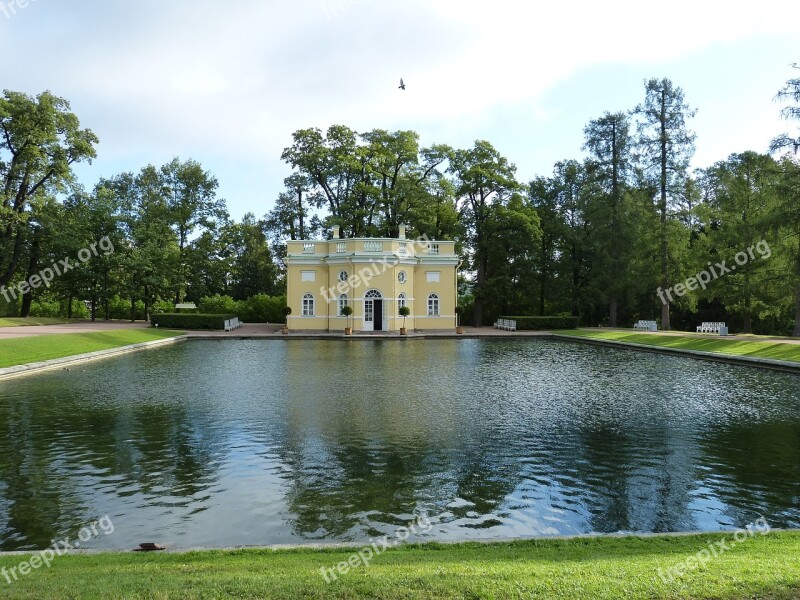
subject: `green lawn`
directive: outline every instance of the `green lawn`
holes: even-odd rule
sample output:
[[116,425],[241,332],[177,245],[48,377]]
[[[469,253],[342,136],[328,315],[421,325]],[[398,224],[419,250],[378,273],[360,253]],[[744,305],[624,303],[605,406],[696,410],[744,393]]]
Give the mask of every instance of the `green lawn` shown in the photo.
[[36,317],[31,317],[29,318],[0,318],[0,327],[34,326],[43,325],[49,325],[71,323],[68,319]]
[[[55,557],[50,568],[42,567],[9,584],[0,570],[0,593],[3,598],[150,598],[154,599],[269,598],[339,598],[420,599],[443,598],[578,598],[595,599],[644,598],[787,599],[800,597],[800,532],[773,532],[765,536],[757,534],[726,550],[714,545],[716,555],[700,566],[689,567],[669,582],[669,570],[723,539],[727,547],[733,540],[733,534],[640,538],[592,538],[477,544],[408,546],[384,551],[365,565],[357,559],[347,574],[328,571],[327,583],[320,570],[333,569],[354,555],[355,550],[261,550],[209,551],[180,554],[119,553]],[[0,556],[0,569],[15,567],[29,557]]]
[[692,335],[668,335],[656,333],[635,333],[624,331],[568,330],[553,332],[560,335],[624,342],[686,350],[693,350],[743,356],[800,362],[800,344],[796,344],[777,342],[731,340],[718,337],[711,338]]
[[118,330],[103,332],[58,334],[35,336],[0,340],[0,368],[13,366],[65,357],[176,336],[184,334],[178,332],[153,328],[147,329]]

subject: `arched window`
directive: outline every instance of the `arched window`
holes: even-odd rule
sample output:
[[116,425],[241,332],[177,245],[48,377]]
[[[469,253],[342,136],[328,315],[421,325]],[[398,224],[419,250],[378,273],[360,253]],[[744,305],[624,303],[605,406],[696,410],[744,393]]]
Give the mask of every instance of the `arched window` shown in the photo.
[[345,308],[348,304],[348,298],[346,294],[342,294],[339,296],[338,303],[338,315],[340,316],[344,316],[343,312],[344,306]]
[[428,298],[428,305],[427,316],[439,316],[439,300],[438,295],[434,294],[430,294]]
[[400,293],[398,296],[397,302],[398,306],[398,310],[403,307],[406,306],[406,297],[405,293]]
[[303,296],[302,303],[302,316],[314,316],[314,298],[312,294],[308,293]]

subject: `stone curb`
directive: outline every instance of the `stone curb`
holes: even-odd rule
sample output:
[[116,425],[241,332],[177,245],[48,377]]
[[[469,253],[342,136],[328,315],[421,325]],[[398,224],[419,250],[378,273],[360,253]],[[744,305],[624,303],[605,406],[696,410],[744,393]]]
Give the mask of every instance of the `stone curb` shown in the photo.
[[45,361],[25,364],[0,369],[0,381],[36,373],[85,363],[106,358],[184,341],[188,339],[186,335],[180,335],[175,337],[161,339],[124,346]]
[[637,350],[674,355],[681,355],[702,360],[777,370],[794,373],[800,373],[800,362],[788,361],[709,352],[696,350],[665,347],[634,343],[578,336],[573,336],[553,333],[551,338],[582,343]]
[[[518,536],[505,538],[497,537],[474,539],[425,540],[401,541],[391,547],[398,548],[411,545],[423,549],[427,546],[451,546],[465,544],[485,545],[510,544],[522,542],[573,541],[602,539],[640,539],[732,535],[736,533],[741,529],[674,532],[624,532],[548,535],[522,537]],[[345,550],[356,551],[368,545],[369,541],[359,542],[312,542],[291,544],[251,545],[209,547],[205,546],[191,547],[167,547],[163,551],[141,554],[181,554],[214,552],[265,551],[285,551],[308,550],[312,551]],[[72,549],[65,551],[63,555],[91,555],[140,553],[134,549],[119,548],[121,549]],[[42,550],[29,550],[27,551],[0,551],[0,557],[30,556]],[[761,535],[766,537],[773,533],[800,533],[800,529],[788,528],[770,528],[769,533]]]

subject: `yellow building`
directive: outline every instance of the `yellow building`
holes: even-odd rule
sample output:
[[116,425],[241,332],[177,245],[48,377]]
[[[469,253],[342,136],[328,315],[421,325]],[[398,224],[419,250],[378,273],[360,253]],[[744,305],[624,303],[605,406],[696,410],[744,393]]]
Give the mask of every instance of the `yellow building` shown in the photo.
[[403,326],[403,318],[398,312],[401,306],[408,306],[411,312],[406,319],[405,328],[418,331],[454,329],[456,325],[457,271],[459,259],[455,252],[455,241],[406,240],[405,227],[401,226],[399,238],[364,238],[340,239],[338,226],[333,228],[333,239],[325,241],[287,241],[287,304],[293,309],[287,323],[291,331],[344,331],[349,319],[340,313],[346,304],[354,309],[349,321],[354,332],[397,331]]

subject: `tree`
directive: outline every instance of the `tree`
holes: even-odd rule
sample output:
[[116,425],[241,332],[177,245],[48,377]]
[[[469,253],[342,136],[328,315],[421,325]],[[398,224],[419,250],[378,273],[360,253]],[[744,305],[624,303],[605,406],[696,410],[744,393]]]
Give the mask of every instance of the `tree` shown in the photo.
[[184,162],[176,158],[169,163],[161,167],[159,174],[160,183],[168,211],[168,217],[177,235],[179,258],[178,272],[176,276],[177,285],[174,294],[175,303],[180,302],[186,287],[189,239],[198,228],[209,230],[215,229],[219,220],[224,219],[227,215],[224,201],[216,198],[217,180],[208,172],[203,170],[200,164],[190,159]]
[[451,156],[449,171],[455,178],[455,187],[461,216],[471,248],[473,268],[475,272],[473,322],[476,327],[480,327],[482,323],[484,301],[488,291],[487,283],[492,275],[489,271],[490,245],[493,237],[508,231],[505,226],[490,225],[495,206],[506,204],[511,197],[520,187],[515,178],[516,167],[498,152],[488,141],[475,141],[473,148],[455,151]]
[[[672,284],[670,280],[669,213],[671,207],[677,203],[685,187],[689,162],[694,152],[695,135],[687,128],[686,120],[694,116],[696,112],[685,103],[683,91],[668,79],[651,79],[645,82],[645,101],[632,112],[640,118],[637,124],[638,138],[636,142],[645,171],[657,185],[658,194],[657,207],[660,218],[660,284],[662,289],[669,289]],[[671,329],[669,301],[662,304],[662,329],[667,330]]]
[[94,145],[98,143],[97,137],[89,129],[81,129],[77,116],[72,113],[68,102],[45,91],[35,98],[21,93],[6,90],[0,101],[0,218],[0,286],[8,285],[19,268],[26,237],[29,233],[26,213],[31,199],[46,190],[59,191],[72,177],[71,167],[75,163],[96,157]]
[[623,217],[623,199],[627,189],[626,180],[630,163],[629,124],[628,117],[623,113],[611,114],[607,112],[600,118],[592,121],[584,128],[585,140],[584,148],[590,152],[588,170],[602,191],[602,198],[598,198],[604,206],[605,210],[601,211],[603,223],[598,228],[602,233],[604,243],[600,246],[606,256],[605,264],[599,270],[606,275],[604,285],[609,301],[609,327],[617,327],[618,306],[626,285],[625,276],[627,271],[630,240],[629,230]]
[[[797,137],[793,137],[787,133],[782,134],[773,139],[770,146],[772,152],[792,151],[792,156],[786,155],[783,160],[784,180],[782,186],[786,219],[784,223],[788,223],[792,230],[789,235],[796,236],[797,242],[793,250],[791,283],[795,308],[793,335],[800,337],[800,215],[797,210],[800,205],[800,185],[798,185],[798,174],[800,170],[797,155],[800,148],[800,131]],[[782,116],[787,119],[800,121],[800,78],[791,78],[775,97],[777,101],[794,103],[784,107],[781,111]]]
[[766,258],[771,258],[772,252],[767,255],[763,244],[772,242],[772,218],[776,213],[780,175],[778,164],[769,156],[750,152],[731,155],[726,161],[720,161],[704,172],[703,183],[706,193],[706,205],[709,211],[706,231],[712,254],[707,256],[708,262],[725,261],[733,264],[737,256],[753,248],[759,250],[735,263],[735,270],[714,282],[708,289],[708,296],[722,299],[727,310],[742,315],[744,333],[752,333],[753,318],[779,314],[783,308],[775,296],[776,284],[781,276]]

